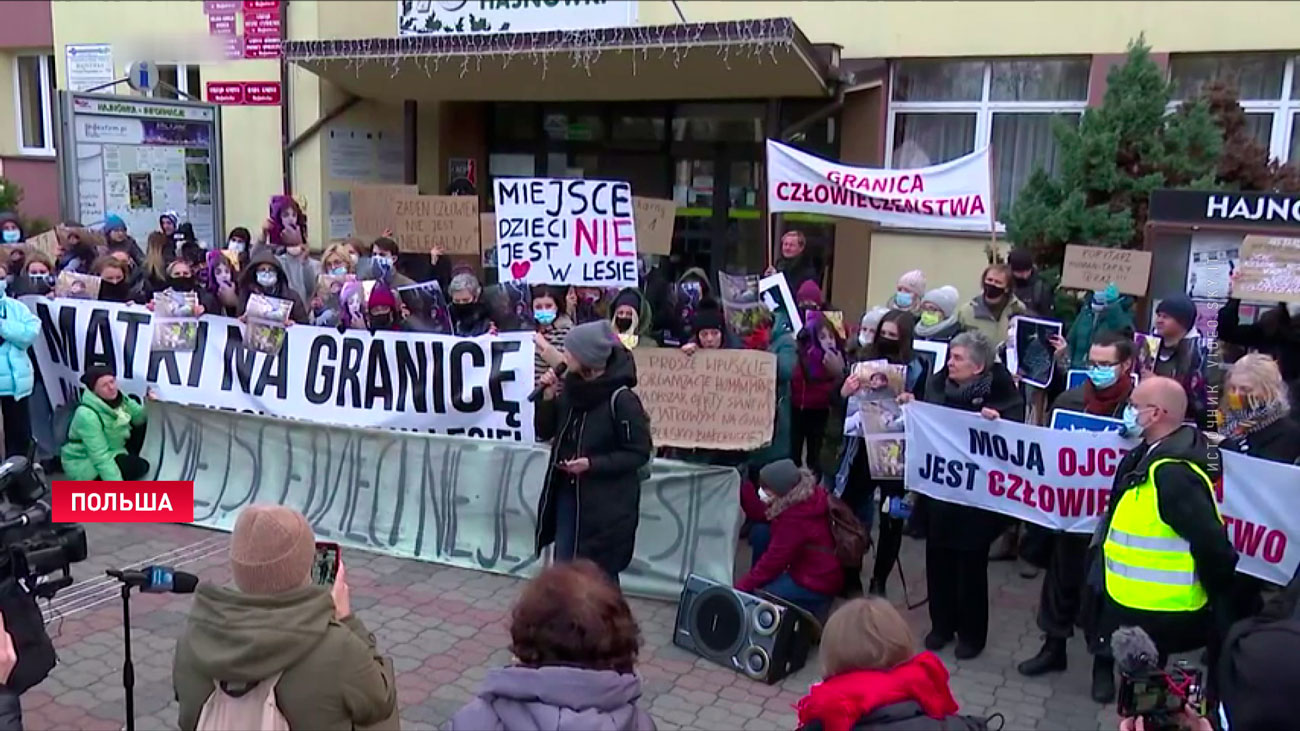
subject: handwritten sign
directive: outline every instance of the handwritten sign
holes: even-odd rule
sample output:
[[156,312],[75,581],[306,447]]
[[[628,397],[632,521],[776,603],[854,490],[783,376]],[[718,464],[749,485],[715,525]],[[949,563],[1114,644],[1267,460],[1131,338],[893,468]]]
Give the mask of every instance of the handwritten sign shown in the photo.
[[501,282],[517,281],[526,283],[610,287],[636,286],[638,280],[636,234],[630,183],[619,181],[531,178],[497,178],[495,182],[497,253],[498,274]]
[[1067,245],[1060,287],[1093,291],[1106,288],[1110,283],[1114,283],[1121,293],[1141,297],[1147,293],[1152,256],[1150,252],[1114,248]]
[[1232,294],[1234,298],[1273,302],[1300,302],[1300,239],[1251,235],[1244,238],[1237,266],[1235,280],[1232,285]]
[[26,240],[25,244],[32,249],[40,251],[49,256],[51,260],[58,261],[59,241],[57,233],[53,230],[49,230]]
[[638,384],[635,389],[649,414],[654,444],[659,446],[750,451],[771,442],[775,412],[775,356],[770,353],[747,350],[698,350],[690,356],[675,348],[637,348],[632,351],[637,366]]
[[640,253],[666,256],[670,254],[677,207],[675,201],[633,196],[633,203],[637,245]]
[[403,195],[393,199],[394,215],[392,229],[394,238],[403,252],[427,252],[436,247],[448,254],[477,254],[479,250],[479,224],[478,201],[475,196],[437,196]]
[[395,201],[398,197],[418,195],[418,187],[411,185],[356,185],[351,192],[355,236],[365,239],[372,239],[381,235],[383,231],[394,228]]
[[481,213],[479,229],[480,233],[480,251],[486,251],[496,246],[497,242],[496,237],[496,216],[492,213]]

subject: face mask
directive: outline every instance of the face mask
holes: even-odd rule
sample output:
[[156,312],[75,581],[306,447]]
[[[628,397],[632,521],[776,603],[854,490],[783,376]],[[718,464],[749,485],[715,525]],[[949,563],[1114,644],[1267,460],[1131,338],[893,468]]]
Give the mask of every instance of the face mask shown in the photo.
[[47,284],[50,279],[50,275],[47,271],[46,273],[32,273],[28,274],[29,281],[39,284]]
[[106,301],[125,302],[129,293],[128,285],[124,279],[123,281],[115,283],[110,283],[106,281],[101,282],[100,291],[100,299]]
[[886,339],[882,337],[877,340],[876,347],[880,354],[886,356],[891,356],[897,354],[900,349],[900,345],[899,341]]
[[245,244],[243,241],[236,239],[232,239],[228,241],[228,249],[237,254],[242,253],[245,249]]
[[458,319],[464,317],[473,311],[473,303],[453,303],[449,305],[449,309],[452,316]]
[[906,308],[911,306],[915,296],[910,292],[900,291],[895,293],[895,303],[901,307]]
[[333,276],[345,276],[348,272],[347,268],[342,266],[337,266],[330,271]]
[[632,328],[633,324],[632,318],[620,317],[614,319],[614,325],[617,331],[622,332],[626,332]]
[[193,277],[171,277],[168,281],[169,288],[179,292],[188,292],[194,290],[194,281]]
[[258,285],[264,288],[272,288],[278,283],[278,276],[276,272],[263,270],[256,273],[256,281]]
[[920,324],[927,327],[932,327],[938,324],[941,320],[941,313],[932,311],[926,311],[921,313],[920,320]]
[[392,313],[384,313],[386,314],[372,315],[371,318],[371,327],[377,330],[389,329],[393,324],[393,317]]
[[1095,387],[1101,389],[1107,388],[1116,383],[1118,379],[1118,366],[1114,365],[1106,366],[1091,366],[1088,370],[1088,377]]
[[758,491],[758,495],[761,501],[765,504],[770,504],[775,499],[775,495],[774,495],[766,490],[760,488]]
[[1237,392],[1231,391],[1227,393],[1226,400],[1226,406],[1228,410],[1235,411],[1244,411],[1246,408],[1246,400]]
[[534,310],[534,319],[538,324],[545,325],[550,325],[557,319],[557,312],[552,310]]
[[1005,294],[1006,290],[1003,288],[996,285],[986,283],[983,286],[983,291],[984,295],[987,300],[1000,300]]
[[1144,429],[1139,422],[1139,411],[1132,405],[1130,404],[1125,407],[1122,417],[1124,428],[1124,434],[1130,436],[1139,436]]
[[1098,313],[1102,312],[1106,309],[1108,305],[1104,303],[1100,303],[1094,300],[1090,305],[1093,312]]
[[286,250],[289,255],[293,257],[297,257],[301,256],[304,252],[304,247],[299,245],[292,246],[286,247]]
[[869,346],[874,336],[874,334],[866,330],[860,330],[857,336],[858,341],[861,346]]
[[16,243],[20,241],[21,233],[18,229],[7,229],[0,232],[3,238],[3,243]]

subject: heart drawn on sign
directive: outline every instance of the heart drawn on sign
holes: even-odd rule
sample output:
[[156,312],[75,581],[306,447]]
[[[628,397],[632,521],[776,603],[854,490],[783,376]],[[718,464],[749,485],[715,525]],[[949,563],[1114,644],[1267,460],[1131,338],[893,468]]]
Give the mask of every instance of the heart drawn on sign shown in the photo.
[[515,281],[524,279],[531,267],[531,263],[527,261],[519,261],[511,264],[511,273]]

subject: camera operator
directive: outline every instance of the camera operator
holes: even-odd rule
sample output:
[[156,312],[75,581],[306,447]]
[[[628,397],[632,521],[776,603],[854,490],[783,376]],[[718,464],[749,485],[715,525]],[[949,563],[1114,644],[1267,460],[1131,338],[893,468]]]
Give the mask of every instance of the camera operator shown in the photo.
[[52,642],[45,630],[41,612],[35,600],[13,576],[0,580],[0,684],[0,731],[22,731],[21,694],[43,680],[55,665],[55,653]]

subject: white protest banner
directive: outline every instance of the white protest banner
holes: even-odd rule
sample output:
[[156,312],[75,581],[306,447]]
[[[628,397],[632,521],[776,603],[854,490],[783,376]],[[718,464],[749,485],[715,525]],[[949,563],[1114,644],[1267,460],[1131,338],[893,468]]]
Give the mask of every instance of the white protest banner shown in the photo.
[[[338,427],[157,403],[151,405],[143,456],[153,467],[148,479],[193,481],[196,524],[229,531],[245,505],[276,502],[302,511],[320,539],[395,556],[520,577],[533,576],[545,563],[534,555],[536,510],[550,461],[544,445]],[[690,573],[730,585],[739,523],[739,475],[736,470],[655,459],[641,489],[641,513],[632,562],[620,578],[625,592],[675,601]]]
[[638,282],[636,234],[631,186],[626,182],[594,180],[531,178],[496,178],[495,185],[498,281],[614,288],[636,286]]
[[1222,451],[1223,479],[1217,495],[1228,536],[1239,553],[1238,571],[1281,585],[1288,584],[1300,562],[1300,485],[1300,467],[1289,465]]
[[[1089,534],[1107,510],[1117,469],[1132,443],[1114,432],[1053,430],[1001,420],[987,421],[979,415],[916,402],[906,407],[907,450],[905,471],[907,487],[933,498],[986,509],[1057,530]],[[1294,541],[1300,538],[1300,468],[1221,451],[1224,475],[1214,489],[1228,537],[1241,556],[1237,570],[1283,586],[1291,579],[1300,560]]]
[[823,159],[769,139],[767,143],[768,199],[770,212],[816,213],[872,221],[886,225],[909,228],[975,231],[989,231],[993,223],[993,207],[990,180],[989,151],[987,147],[952,161],[920,169],[879,169],[851,166]]
[[530,442],[534,439],[533,408],[526,398],[533,386],[534,348],[530,332],[468,338],[401,332],[370,332],[298,325],[287,328],[286,342],[275,355],[254,351],[244,344],[242,323],[232,318],[205,316],[199,319],[194,352],[152,351],[152,315],[147,309],[107,302],[29,297],[23,299],[38,317],[43,331],[32,347],[53,407],[77,396],[80,376],[88,361],[112,365],[125,391],[141,397],[151,385],[163,401],[257,413],[283,418],[360,427],[400,429]]

